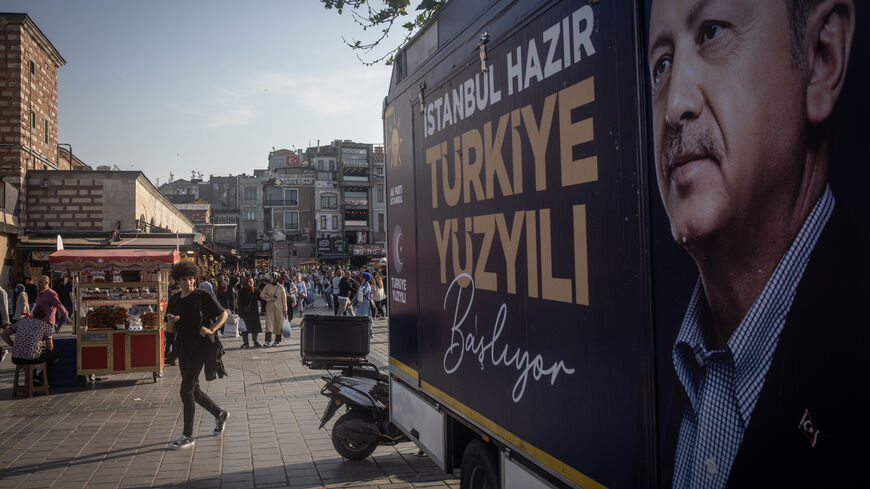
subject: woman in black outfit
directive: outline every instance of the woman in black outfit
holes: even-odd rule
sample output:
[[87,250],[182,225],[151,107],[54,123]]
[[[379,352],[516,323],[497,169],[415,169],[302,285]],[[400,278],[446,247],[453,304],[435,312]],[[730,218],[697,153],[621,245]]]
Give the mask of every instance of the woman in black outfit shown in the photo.
[[258,303],[259,299],[259,293],[255,291],[253,278],[246,277],[239,292],[238,301],[238,307],[237,311],[240,317],[245,323],[246,327],[246,331],[241,333],[243,340],[242,348],[247,348],[250,346],[248,340],[249,332],[253,337],[253,342],[255,347],[260,347],[261,345],[258,341],[258,335],[262,330],[259,315]]

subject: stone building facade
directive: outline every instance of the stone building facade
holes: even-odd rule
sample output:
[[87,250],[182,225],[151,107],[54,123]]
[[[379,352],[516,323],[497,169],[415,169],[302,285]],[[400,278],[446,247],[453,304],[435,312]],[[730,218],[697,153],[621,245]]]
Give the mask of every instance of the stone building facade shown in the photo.
[[140,171],[94,171],[80,170],[56,171],[34,170],[26,175],[26,203],[22,223],[26,232],[51,231],[88,231],[139,230],[151,232],[191,233],[195,227]]
[[239,249],[243,255],[250,256],[258,250],[257,245],[259,239],[264,235],[265,229],[263,217],[263,187],[261,178],[257,176],[240,175],[238,181],[240,213],[240,219],[238,235],[239,243]]

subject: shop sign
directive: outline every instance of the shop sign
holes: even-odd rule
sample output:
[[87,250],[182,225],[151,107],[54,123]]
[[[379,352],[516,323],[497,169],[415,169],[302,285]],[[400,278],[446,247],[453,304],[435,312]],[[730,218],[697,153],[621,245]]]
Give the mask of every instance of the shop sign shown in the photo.
[[332,244],[332,240],[328,238],[322,238],[317,240],[317,249],[318,253],[330,253],[333,249]]
[[313,185],[316,180],[312,177],[290,177],[286,178],[276,178],[275,183],[280,186],[281,185]]
[[346,242],[344,238],[333,238],[333,246],[334,252],[339,253],[345,253],[346,251]]
[[385,256],[385,247],[382,245],[352,245],[352,254],[358,256],[364,255],[379,256]]

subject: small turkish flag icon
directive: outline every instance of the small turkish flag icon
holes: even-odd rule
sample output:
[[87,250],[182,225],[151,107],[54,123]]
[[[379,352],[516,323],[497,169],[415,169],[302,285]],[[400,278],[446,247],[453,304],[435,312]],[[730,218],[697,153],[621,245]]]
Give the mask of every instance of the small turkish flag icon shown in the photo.
[[812,447],[815,447],[818,439],[819,431],[812,418],[808,409],[805,410],[798,427],[808,439]]

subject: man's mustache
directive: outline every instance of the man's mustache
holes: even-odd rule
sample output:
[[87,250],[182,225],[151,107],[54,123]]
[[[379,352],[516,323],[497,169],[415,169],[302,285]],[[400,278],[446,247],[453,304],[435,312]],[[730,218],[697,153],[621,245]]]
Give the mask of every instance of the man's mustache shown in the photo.
[[662,170],[669,171],[680,164],[684,163],[686,159],[696,159],[702,157],[709,157],[719,163],[724,152],[722,144],[702,122],[694,121],[672,128],[666,124],[666,138],[660,156]]

